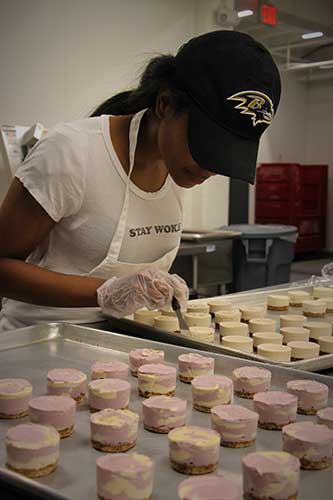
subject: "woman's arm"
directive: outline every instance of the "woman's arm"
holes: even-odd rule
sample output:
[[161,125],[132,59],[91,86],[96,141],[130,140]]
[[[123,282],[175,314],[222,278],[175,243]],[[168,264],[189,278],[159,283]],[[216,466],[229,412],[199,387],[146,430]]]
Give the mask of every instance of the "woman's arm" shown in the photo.
[[30,254],[48,235],[56,223],[53,220],[26,189],[18,179],[14,178],[6,197],[0,209],[0,296],[14,299],[24,302],[41,305],[63,307],[94,307],[98,305],[96,290],[105,280],[99,278],[68,275],[47,270],[24,261]]

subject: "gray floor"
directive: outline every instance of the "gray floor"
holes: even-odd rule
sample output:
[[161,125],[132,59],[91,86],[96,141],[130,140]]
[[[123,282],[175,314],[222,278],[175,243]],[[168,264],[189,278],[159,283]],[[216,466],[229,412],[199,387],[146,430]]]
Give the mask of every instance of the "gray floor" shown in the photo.
[[307,279],[314,275],[319,276],[321,275],[321,270],[323,266],[333,261],[333,257],[332,259],[317,259],[300,261],[292,262],[291,267],[290,282],[293,282]]

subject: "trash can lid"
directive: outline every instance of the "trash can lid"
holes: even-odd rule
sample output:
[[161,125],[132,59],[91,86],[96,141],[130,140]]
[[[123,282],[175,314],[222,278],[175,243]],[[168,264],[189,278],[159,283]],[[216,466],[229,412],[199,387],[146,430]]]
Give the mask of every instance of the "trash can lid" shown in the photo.
[[298,232],[298,228],[294,226],[288,225],[281,225],[275,224],[271,225],[257,224],[234,224],[236,225],[225,226],[219,229],[225,229],[234,231],[238,231],[242,233],[239,239],[256,238],[278,238],[282,236],[290,235],[294,234]]

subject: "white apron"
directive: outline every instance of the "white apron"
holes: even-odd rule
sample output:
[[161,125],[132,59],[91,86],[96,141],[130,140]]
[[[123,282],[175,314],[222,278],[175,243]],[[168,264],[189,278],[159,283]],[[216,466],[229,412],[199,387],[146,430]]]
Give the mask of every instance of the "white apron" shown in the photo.
[[[87,274],[83,275],[100,277],[108,279],[114,276],[119,277],[136,273],[152,265],[168,272],[176,256],[178,249],[178,244],[173,248],[154,262],[140,263],[130,263],[118,261],[125,232],[129,209],[129,197],[130,177],[133,170],[138,134],[141,120],[146,110],[145,109],[135,114],[130,123],[129,142],[129,153],[130,167],[125,189],[125,193],[123,206],[117,227],[110,245],[106,256],[102,262]],[[97,307],[67,308],[40,306],[21,302],[18,310],[15,301],[9,301],[4,311],[5,315],[0,318],[0,330],[7,330],[19,328],[37,323],[54,321],[59,322],[82,323],[92,323],[105,320],[105,316],[102,314],[101,309]]]

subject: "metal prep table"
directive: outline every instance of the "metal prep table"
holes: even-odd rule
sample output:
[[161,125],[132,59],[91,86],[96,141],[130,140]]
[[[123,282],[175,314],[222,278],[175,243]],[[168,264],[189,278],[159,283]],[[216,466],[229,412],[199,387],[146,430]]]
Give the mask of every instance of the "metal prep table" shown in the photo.
[[[55,367],[71,367],[80,369],[89,374],[91,364],[97,360],[106,360],[115,359],[127,362],[127,354],[131,349],[141,347],[164,349],[167,363],[176,365],[179,354],[189,351],[186,348],[78,326],[52,323],[2,333],[0,345],[0,377],[26,377],[32,382],[35,396],[45,393],[47,371]],[[60,463],[56,471],[48,476],[34,480],[27,479],[4,468],[5,452],[3,445],[0,449],[0,490],[4,499],[18,499],[17,491],[23,493],[23,498],[38,498],[58,500],[96,500],[95,459],[102,454],[90,445],[89,418],[90,414],[87,405],[84,403],[78,406],[76,427],[73,436],[61,441]],[[168,443],[167,436],[145,431],[141,421],[137,446],[132,450],[149,455],[155,462],[156,470],[153,496],[154,500],[177,500],[176,490],[178,485],[186,476],[171,469],[168,458]],[[281,432],[258,429],[257,443],[249,448],[237,449],[221,447],[219,471],[241,484],[241,457],[254,450],[282,450]],[[319,471],[302,471],[298,500],[330,500],[332,489],[332,468]],[[191,409],[191,386],[178,381],[175,395],[188,400],[188,424],[210,427],[210,415],[196,411]],[[244,361],[235,357],[212,353],[211,356],[215,358],[215,373],[230,376],[234,368],[244,365]],[[272,373],[273,389],[284,389],[288,380],[299,377],[299,371],[268,365]],[[142,398],[137,395],[137,379],[130,377],[132,388],[129,409],[141,413]],[[333,379],[319,375],[303,373],[301,377],[315,379],[328,384],[332,397]],[[0,431],[2,440],[7,429],[20,421],[1,420]],[[233,402],[252,408],[252,401],[235,397]],[[315,421],[315,417],[298,415],[297,420]],[[10,486],[17,489],[10,498],[5,492]],[[258,366],[257,362],[247,361],[247,365]],[[27,417],[19,422],[29,421]]]

